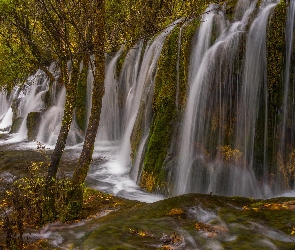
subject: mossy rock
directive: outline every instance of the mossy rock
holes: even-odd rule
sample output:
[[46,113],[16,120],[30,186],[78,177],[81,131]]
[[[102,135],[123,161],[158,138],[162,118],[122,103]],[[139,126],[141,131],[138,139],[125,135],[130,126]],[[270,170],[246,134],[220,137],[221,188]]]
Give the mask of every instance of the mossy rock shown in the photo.
[[38,133],[38,129],[42,118],[42,113],[40,112],[30,112],[27,117],[27,122],[28,136],[28,140],[30,141],[35,141]]
[[81,130],[85,132],[86,131],[86,127],[87,121],[86,122],[87,114],[87,68],[85,67],[83,67],[82,71],[80,74],[77,85],[77,89],[76,106],[76,111],[75,109],[76,115],[76,120],[77,124]]
[[16,117],[18,118],[14,119],[12,124],[11,129],[9,133],[11,134],[13,133],[17,133],[19,130],[24,118],[22,117]]
[[295,198],[278,198],[267,200],[257,200],[240,197],[226,197],[210,195],[189,194],[162,200],[151,204],[137,202],[121,201],[116,211],[111,212],[104,216],[87,221],[80,229],[86,233],[76,238],[72,238],[66,233],[76,227],[74,225],[60,230],[65,237],[65,244],[71,242],[72,248],[83,249],[169,249],[173,248],[184,249],[193,249],[206,248],[211,249],[212,244],[222,249],[294,249],[295,245],[294,229],[295,223]]

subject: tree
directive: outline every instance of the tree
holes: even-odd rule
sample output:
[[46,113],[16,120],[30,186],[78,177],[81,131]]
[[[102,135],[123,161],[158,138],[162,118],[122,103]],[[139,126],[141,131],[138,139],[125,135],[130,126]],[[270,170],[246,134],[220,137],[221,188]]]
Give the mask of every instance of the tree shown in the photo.
[[93,3],[93,16],[96,29],[93,35],[93,45],[95,58],[94,62],[95,66],[95,70],[92,97],[92,103],[91,112],[82,151],[79,159],[78,164],[73,176],[72,183],[73,188],[69,197],[69,218],[75,218],[82,208],[83,200],[83,191],[82,186],[86,177],[92,157],[92,152],[93,154],[95,140],[99,124],[101,107],[102,105],[102,98],[104,94],[105,62],[105,58],[104,54],[105,48],[105,0],[95,0]]

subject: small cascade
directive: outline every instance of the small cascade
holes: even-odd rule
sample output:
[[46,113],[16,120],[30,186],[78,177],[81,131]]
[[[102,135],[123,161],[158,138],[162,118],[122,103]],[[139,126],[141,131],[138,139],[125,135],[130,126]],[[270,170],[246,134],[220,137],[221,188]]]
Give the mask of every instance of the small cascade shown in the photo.
[[92,95],[93,85],[94,77],[93,72],[95,72],[94,60],[94,56],[93,54],[90,58],[91,62],[90,61],[87,73],[87,103],[86,101],[87,105],[86,109],[87,111],[87,116],[86,121],[87,119],[87,126],[88,124],[88,123],[91,111],[92,101]]
[[105,93],[102,100],[102,107],[100,117],[100,123],[96,140],[103,141],[111,141],[120,139],[120,123],[119,116],[118,93],[118,86],[116,78],[116,70],[117,62],[123,50],[123,46],[115,55],[108,64],[106,68],[105,85]]
[[[188,192],[187,187],[188,177],[190,174],[190,165],[192,164],[194,141],[195,128],[194,125],[196,122],[195,120],[197,115],[195,112],[198,104],[194,102],[199,100],[200,88],[201,81],[198,80],[198,76],[202,71],[200,67],[205,54],[209,47],[212,33],[212,26],[214,22],[214,17],[219,14],[212,10],[217,6],[211,5],[206,10],[208,14],[203,14],[201,25],[200,25],[198,38],[196,42],[196,46],[193,47],[192,53],[190,61],[189,78],[189,87],[190,87],[186,110],[183,124],[182,129],[182,136],[180,144],[180,149],[178,165],[178,172],[177,176],[175,193],[176,195]],[[203,68],[205,71],[205,67],[210,65],[204,65]]]
[[235,187],[240,186],[240,193],[245,196],[260,197],[265,195],[263,193],[259,193],[259,189],[254,178],[253,165],[254,147],[256,123],[257,121],[260,104],[262,102],[265,110],[263,143],[264,151],[263,161],[265,166],[266,158],[266,151],[267,121],[268,108],[267,79],[266,42],[266,29],[268,22],[268,18],[271,12],[277,4],[268,4],[261,10],[251,26],[246,43],[246,53],[244,62],[240,101],[238,109],[236,138],[235,147],[241,150],[243,157],[240,168],[243,169],[244,174],[233,180]]
[[119,84],[119,93],[120,99],[119,99],[121,131],[120,133],[123,134],[129,121],[132,104],[132,98],[129,96],[133,95],[133,92],[136,85],[140,66],[140,61],[142,53],[143,47],[143,41],[139,41],[132,49],[130,49],[125,58],[120,74],[119,81],[118,86]]
[[[42,115],[42,119],[39,128],[36,140],[41,142],[47,145],[52,146],[56,143],[60,130],[64,112],[64,108],[66,95],[66,90],[64,86],[60,91],[58,95],[54,105],[53,105]],[[73,118],[67,140],[67,145],[75,145],[83,141],[83,136],[76,122],[75,111],[73,114]]]
[[[294,77],[291,81],[292,70],[292,66],[294,69],[294,62],[292,65],[292,59],[294,56],[293,45],[294,47],[294,28],[295,6],[295,1],[290,1],[289,10],[287,14],[286,26],[285,31],[285,40],[286,46],[285,57],[284,82],[283,104],[282,111],[282,121],[280,130],[280,138],[279,153],[281,164],[284,165],[287,172],[291,170],[290,169],[291,164],[287,164],[291,161],[293,161],[292,157],[294,157],[294,152],[295,140],[294,142],[295,134],[295,129],[294,120],[295,116],[294,109],[294,102],[295,98],[292,92],[294,88]],[[295,191],[295,179],[292,184],[290,183]],[[293,80],[293,86],[291,84]],[[287,175],[291,174],[289,172]]]
[[0,91],[0,120],[1,120],[7,111],[9,109],[10,105],[8,100],[6,91]]
[[54,145],[56,142],[60,130],[61,122],[63,117],[64,107],[65,103],[66,89],[63,87],[60,92],[57,96],[57,100],[55,104],[56,105],[51,106],[44,114],[41,121],[39,128],[38,134],[36,139],[41,142],[47,145]]
[[12,101],[14,93],[14,91],[9,95],[7,95],[6,91],[0,91],[0,132],[8,132],[12,124],[12,118],[13,114],[11,106]]
[[196,36],[196,45],[194,46],[193,47],[190,60],[189,77],[188,81],[190,86],[194,80],[198,72],[201,63],[205,53],[208,49],[210,46],[211,39],[214,20],[215,12],[215,8],[217,8],[217,5],[210,5],[205,11],[206,14],[203,15],[201,20],[202,24],[201,24]]
[[[148,44],[143,57],[141,67],[139,71],[137,82],[136,86],[132,86],[128,94],[127,105],[130,109],[125,112],[127,123],[123,138],[119,160],[121,165],[128,169],[129,166],[131,166],[131,160],[130,156],[131,150],[130,139],[142,100],[147,101],[146,109],[145,113],[149,113],[151,112],[151,103],[153,95],[154,87],[154,81],[156,74],[157,67],[157,63],[161,53],[162,47],[166,38],[177,24],[181,21],[179,20],[168,27],[149,44]],[[144,129],[143,137],[145,137],[148,132],[148,128]],[[150,117],[149,120],[147,123],[150,123]],[[149,114],[148,115],[144,117],[149,117]]]
[[43,95],[48,91],[48,87],[49,81],[45,74],[42,70],[38,70],[35,74],[29,77],[25,84],[25,86],[20,92],[17,98],[19,103],[18,108],[18,117],[24,118],[23,119],[15,139],[17,141],[21,141],[27,139],[27,117],[30,112],[40,112],[44,108],[44,104]]
[[1,117],[0,122],[0,131],[8,131],[10,128],[12,124],[13,113],[12,108],[9,108],[7,112]]

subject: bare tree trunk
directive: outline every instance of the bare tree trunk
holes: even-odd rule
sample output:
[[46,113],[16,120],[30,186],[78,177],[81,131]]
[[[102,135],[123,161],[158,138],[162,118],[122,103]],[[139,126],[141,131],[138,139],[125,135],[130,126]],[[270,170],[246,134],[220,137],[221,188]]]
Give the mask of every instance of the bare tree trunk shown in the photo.
[[[66,100],[63,118],[61,127],[57,141],[52,155],[51,156],[50,162],[47,173],[45,187],[44,218],[45,221],[50,221],[54,220],[56,216],[55,209],[55,185],[56,176],[60,160],[62,156],[66,143],[67,138],[70,128],[72,121],[72,116],[75,105],[76,99],[77,84],[79,76],[79,61],[72,61],[72,67],[71,71],[70,76],[67,80],[66,89]],[[68,74],[64,74],[65,76]]]
[[94,38],[95,64],[95,70],[93,87],[92,98],[92,107],[83,147],[81,154],[79,158],[77,167],[75,170],[72,180],[72,189],[68,198],[68,219],[72,219],[77,218],[82,208],[83,202],[83,185],[88,172],[92,157],[96,135],[99,125],[100,115],[102,103],[102,99],[104,94],[105,63],[104,47],[105,43],[105,24],[104,26],[105,18],[105,0],[95,0],[93,6],[95,22]]

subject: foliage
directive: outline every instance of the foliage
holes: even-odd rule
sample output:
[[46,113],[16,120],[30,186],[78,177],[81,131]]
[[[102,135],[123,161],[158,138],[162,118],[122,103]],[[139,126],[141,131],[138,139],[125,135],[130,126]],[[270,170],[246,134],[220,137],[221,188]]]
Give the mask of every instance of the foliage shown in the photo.
[[242,157],[242,152],[237,149],[232,149],[229,145],[225,145],[223,146],[219,146],[218,150],[218,154],[220,158],[221,159],[226,163],[236,163],[240,162],[240,161]]
[[[1,200],[0,206],[1,210],[1,226],[0,231],[5,232],[6,236],[6,247],[9,249],[24,249],[24,233],[27,228],[40,228],[47,219],[45,218],[44,203],[44,191],[45,183],[44,168],[46,168],[47,157],[44,146],[38,143],[38,149],[45,158],[44,162],[32,162],[28,168],[28,172],[26,176],[16,179],[11,182],[7,181],[3,178],[1,180],[1,192],[0,196]],[[70,180],[61,174],[54,184],[57,214],[59,219],[63,219],[65,215],[66,198],[70,187]]]

